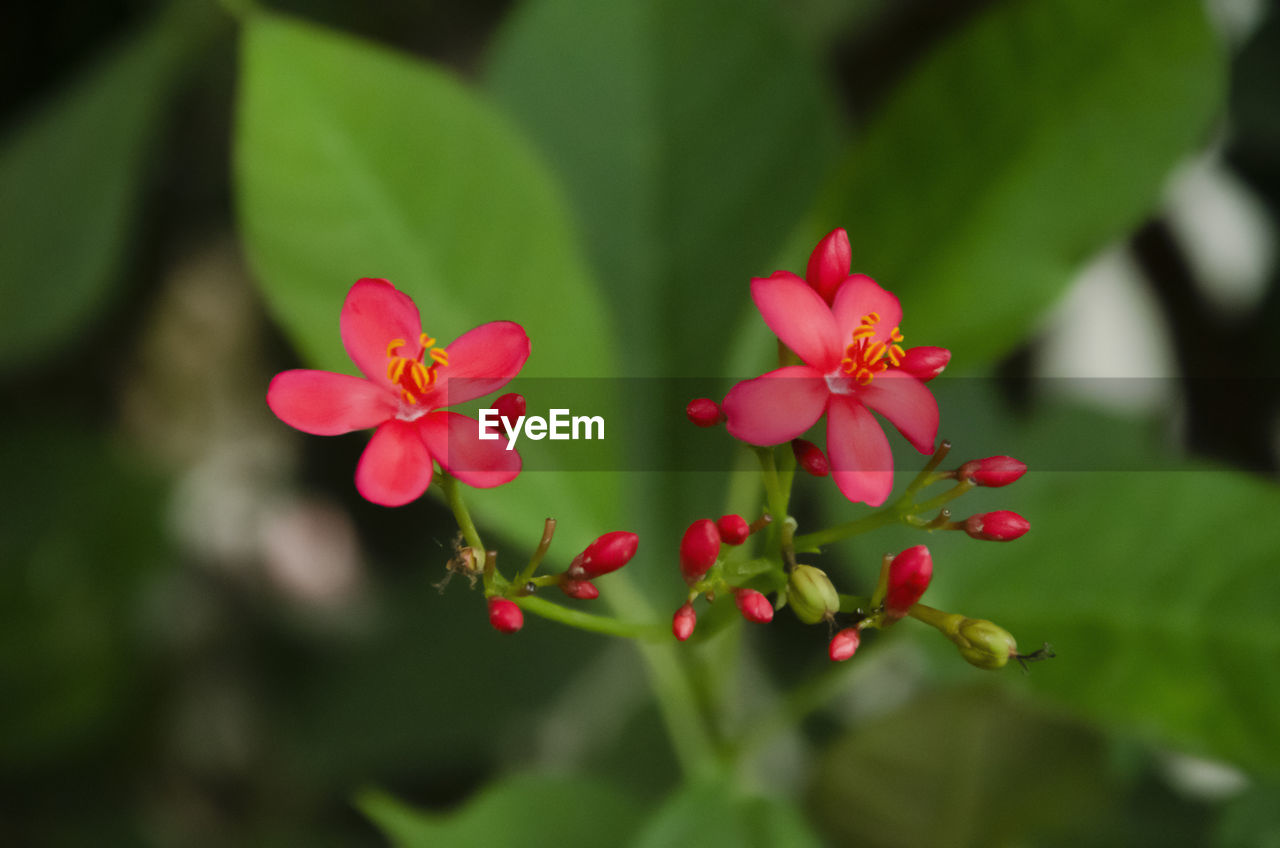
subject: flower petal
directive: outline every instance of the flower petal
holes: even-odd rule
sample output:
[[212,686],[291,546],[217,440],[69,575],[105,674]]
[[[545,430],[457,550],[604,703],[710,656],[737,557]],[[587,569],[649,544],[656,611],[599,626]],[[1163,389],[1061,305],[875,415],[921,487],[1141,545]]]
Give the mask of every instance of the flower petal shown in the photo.
[[852,502],[864,502],[873,507],[882,505],[893,489],[893,459],[888,440],[874,416],[854,398],[847,396],[832,396],[828,409],[827,444],[831,473],[842,494]]
[[355,473],[356,487],[362,496],[373,503],[391,507],[404,505],[416,499],[427,490],[433,475],[431,456],[416,424],[396,419],[388,420],[378,428],[362,454]]
[[831,370],[838,364],[844,347],[830,309],[820,295],[803,280],[793,274],[780,271],[768,278],[754,278],[751,284],[752,296],[766,323],[780,339],[805,362],[825,373]]
[[285,423],[301,431],[316,435],[336,435],[376,426],[395,415],[396,407],[394,397],[384,388],[360,377],[317,370],[296,369],[279,373],[270,383],[266,398],[268,406]]
[[885,416],[918,451],[925,454],[933,454],[939,423],[939,409],[935,398],[926,386],[918,379],[902,371],[888,370],[877,375],[870,384],[858,391],[858,398],[869,407]]
[[422,331],[419,313],[411,298],[383,279],[364,278],[357,281],[348,292],[342,308],[340,319],[341,336],[347,353],[363,374],[371,380],[386,387],[391,385],[387,375],[388,345],[392,340],[401,339],[405,341],[408,356],[417,352],[419,337]]
[[734,437],[755,445],[774,445],[789,441],[805,432],[821,417],[830,394],[820,372],[808,366],[788,366],[765,374],[757,378],[740,382],[731,389],[723,404],[728,432]]
[[490,393],[505,385],[518,374],[530,354],[531,343],[523,327],[518,323],[507,321],[496,321],[481,325],[463,334],[446,348],[449,364],[436,369],[440,380],[423,401],[431,409],[458,404]]
[[837,291],[832,306],[832,310],[841,344],[847,344],[863,317],[874,312],[879,316],[874,341],[882,341],[888,339],[892,331],[901,325],[902,310],[897,297],[880,286],[867,275],[855,274],[846,279]]
[[815,248],[809,259],[806,272],[806,280],[823,298],[826,303],[831,304],[839,286],[849,275],[852,257],[849,239],[846,231],[842,228],[838,228],[823,238]]
[[515,449],[507,450],[507,440],[504,435],[495,440],[479,440],[479,421],[454,412],[440,411],[429,414],[421,423],[422,437],[434,458],[449,473],[468,485],[479,488],[489,488],[509,482],[519,474],[522,466],[521,457]]

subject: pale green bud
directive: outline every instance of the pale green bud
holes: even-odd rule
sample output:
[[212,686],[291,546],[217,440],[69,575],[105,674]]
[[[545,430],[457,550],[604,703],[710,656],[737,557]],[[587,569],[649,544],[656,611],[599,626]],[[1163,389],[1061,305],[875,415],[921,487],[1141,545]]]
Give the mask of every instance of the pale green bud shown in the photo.
[[961,623],[952,639],[958,647],[963,658],[972,665],[983,669],[994,670],[1002,668],[1017,651],[1016,641],[1011,634],[991,621],[966,618]]
[[797,617],[806,624],[813,624],[821,621],[839,611],[839,596],[825,572],[815,567],[799,564],[791,573],[789,580],[788,599]]

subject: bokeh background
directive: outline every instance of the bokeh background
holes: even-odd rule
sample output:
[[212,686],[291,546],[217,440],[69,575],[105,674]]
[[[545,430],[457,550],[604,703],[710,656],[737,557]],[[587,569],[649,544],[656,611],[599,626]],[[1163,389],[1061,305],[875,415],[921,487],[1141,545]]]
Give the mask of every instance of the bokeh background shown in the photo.
[[[382,845],[388,832],[410,844],[455,845],[1280,845],[1280,627],[1280,493],[1276,492],[1280,301],[1275,245],[1280,186],[1280,12],[1262,0],[749,0],[546,0],[410,3],[270,2],[62,2],[6,6],[0,110],[0,841],[15,845]],[[340,298],[357,276],[388,276],[419,301],[427,328],[446,341],[485,319],[520,319],[535,340],[524,389],[535,405],[539,377],[597,378],[600,407],[637,421],[638,436],[597,473],[540,471],[470,500],[509,563],[530,551],[548,511],[560,518],[559,564],[600,531],[633,528],[643,536],[638,561],[601,589],[624,617],[665,621],[682,594],[674,563],[678,536],[692,518],[755,507],[749,481],[678,470],[688,450],[741,463],[726,439],[682,422],[691,377],[718,391],[768,366],[773,344],[747,299],[748,277],[802,267],[811,244],[836,225],[850,230],[855,265],[903,298],[908,341],[953,348],[953,368],[936,385],[957,459],[1007,452],[1036,460],[1016,487],[973,495],[974,509],[1013,508],[1032,519],[1033,533],[1006,547],[937,534],[931,604],[1003,623],[1027,649],[1052,641],[1055,661],[991,675],[965,665],[938,635],[908,621],[832,671],[822,634],[782,615],[767,630],[730,627],[698,645],[646,649],[533,620],[514,638],[490,631],[479,594],[441,582],[455,527],[435,499],[390,511],[360,501],[350,479],[365,437],[306,438],[275,421],[262,400],[271,374],[299,364],[350,371],[336,334]],[[868,584],[880,553],[920,539],[895,533],[833,546],[819,561],[846,589]],[[804,480],[795,498],[804,529],[858,515],[827,482]],[[726,772],[689,776],[702,747],[734,755]]]

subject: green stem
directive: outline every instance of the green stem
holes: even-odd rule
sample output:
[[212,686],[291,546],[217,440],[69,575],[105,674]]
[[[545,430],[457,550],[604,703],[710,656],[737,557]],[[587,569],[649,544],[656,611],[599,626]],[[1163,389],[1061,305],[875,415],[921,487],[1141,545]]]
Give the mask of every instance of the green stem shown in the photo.
[[[452,511],[465,540],[472,550],[475,566],[478,571],[485,571],[486,557],[486,550],[462,497],[457,480],[450,475],[442,471],[438,477],[441,488]],[[486,589],[490,582],[486,576]]]
[[672,638],[664,627],[654,624],[644,624],[632,622],[564,607],[535,596],[516,597],[513,601],[526,611],[547,619],[572,627],[587,631],[626,638],[632,638],[651,642],[668,641]]
[[813,552],[828,544],[868,532],[901,521],[904,514],[897,504],[888,507],[866,516],[836,525],[827,529],[796,537],[794,541],[795,548],[802,552]]
[[956,498],[970,491],[974,486],[973,482],[965,480],[958,483],[951,489],[938,496],[920,504],[916,508],[917,513],[928,512],[940,508]]
[[526,567],[517,576],[513,583],[517,587],[523,587],[532,579],[546,554],[552,541],[556,527],[556,519],[547,517],[544,524],[544,531],[538,546]]

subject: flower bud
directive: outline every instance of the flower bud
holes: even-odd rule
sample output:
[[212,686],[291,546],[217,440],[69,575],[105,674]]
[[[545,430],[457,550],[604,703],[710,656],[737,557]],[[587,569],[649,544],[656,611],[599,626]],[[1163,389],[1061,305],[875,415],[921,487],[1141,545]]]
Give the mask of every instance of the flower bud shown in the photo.
[[672,632],[676,639],[682,642],[687,640],[693,633],[697,620],[697,616],[691,603],[687,602],[674,613],[672,624]]
[[1018,652],[1015,638],[1007,631],[990,621],[966,618],[960,625],[952,640],[958,647],[963,658],[972,665],[983,669],[994,670],[1001,668]]
[[772,620],[774,611],[772,606],[766,596],[755,590],[740,588],[734,590],[735,600],[737,606],[744,618],[755,623],[767,623]]
[[810,475],[817,477],[824,477],[828,475],[830,469],[828,460],[824,453],[813,443],[806,440],[797,438],[792,440],[791,444],[793,452],[799,466]]
[[857,628],[850,627],[839,631],[832,639],[829,646],[829,656],[832,661],[838,662],[848,660],[853,656],[860,644],[860,633]]
[[686,415],[691,423],[704,428],[716,426],[724,421],[724,416],[719,406],[712,400],[708,398],[696,398],[688,403],[686,407]]
[[918,545],[900,552],[890,563],[888,586],[884,602],[886,615],[893,620],[902,618],[913,605],[918,602],[930,583],[932,572],[932,561],[930,552],[925,545]]
[[588,580],[579,580],[569,579],[560,583],[561,590],[569,597],[582,600],[593,600],[599,597],[599,591],[597,587]]
[[521,609],[513,602],[507,599],[498,597],[493,597],[488,600],[488,611],[490,624],[501,633],[513,633],[520,630],[523,625],[523,615]]
[[638,536],[634,533],[623,531],[613,531],[602,535],[588,545],[575,561],[582,574],[588,577],[596,577],[615,571],[628,563],[634,555],[638,546]]
[[1015,512],[1004,510],[973,515],[963,522],[963,529],[971,538],[993,541],[1012,541],[1024,535],[1030,528],[1029,521]]
[[831,616],[839,610],[839,597],[832,583],[823,570],[807,565],[798,565],[791,573],[789,580],[788,600],[798,618],[804,623],[813,624]]
[[680,567],[686,581],[691,584],[697,582],[715,563],[718,557],[721,540],[716,524],[709,519],[700,519],[692,523],[684,534],[680,548]]
[[748,523],[741,515],[731,514],[722,516],[717,522],[717,528],[721,539],[725,544],[737,546],[743,543],[748,537],[751,531]]
[[513,429],[518,419],[525,415],[526,409],[526,399],[518,393],[507,393],[494,400],[493,407],[498,413],[501,420],[507,421]]
[[822,239],[812,252],[808,262],[805,276],[806,280],[829,305],[833,302],[837,290],[849,275],[852,259],[850,242],[846,231],[842,228],[837,228]]
[[906,350],[904,355],[899,365],[899,369],[924,382],[928,382],[941,374],[948,364],[952,353],[946,348],[927,346],[918,346]]
[[1008,485],[1019,479],[1027,469],[1026,464],[1010,456],[994,456],[979,460],[973,460],[965,463],[957,470],[957,478],[963,481],[970,481],[976,485],[986,487],[1000,487]]

